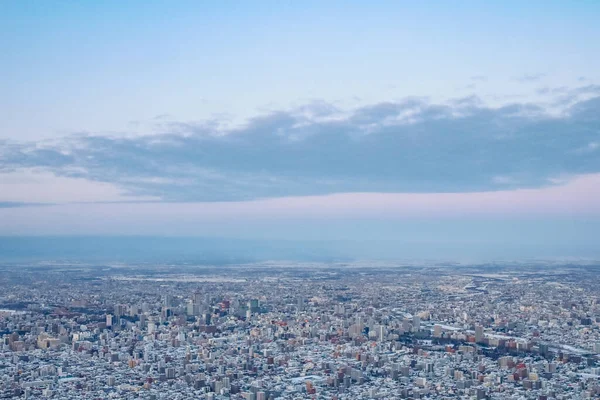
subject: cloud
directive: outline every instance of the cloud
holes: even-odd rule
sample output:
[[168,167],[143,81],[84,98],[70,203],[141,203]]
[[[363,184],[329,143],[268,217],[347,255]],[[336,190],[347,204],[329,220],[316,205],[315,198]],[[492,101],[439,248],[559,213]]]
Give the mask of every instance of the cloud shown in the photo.
[[0,201],[0,208],[9,208],[26,207],[42,205],[45,205],[43,204],[36,203],[20,202],[10,202]]
[[[321,196],[292,197],[233,202],[196,202],[180,203],[158,202],[129,203],[125,202],[96,204],[85,203],[48,205],[43,207],[34,206],[7,210],[0,209],[0,235],[29,234],[78,234],[82,233],[144,235],[152,234],[183,235],[246,235],[250,237],[273,234],[271,229],[279,229],[282,234],[293,235],[295,230],[304,223],[321,228],[310,230],[310,236],[318,235],[337,221],[349,221],[349,225],[360,225],[360,221],[386,221],[402,231],[410,221],[416,221],[417,226],[412,226],[408,235],[426,221],[453,221],[450,225],[455,233],[463,225],[478,219],[511,218],[515,221],[514,228],[518,231],[522,224],[531,219],[596,220],[600,213],[600,174],[591,174],[537,189],[504,190],[494,192],[442,193],[346,193]],[[429,226],[428,232],[435,236],[435,229]],[[542,239],[548,233],[541,232]],[[594,241],[596,236],[588,238]],[[375,234],[377,230],[368,233]]]
[[519,180],[513,177],[507,176],[496,176],[492,178],[492,182],[495,184],[502,185],[518,185],[519,181]]
[[582,153],[596,152],[596,151],[600,150],[600,142],[590,142],[585,146],[581,148],[576,150],[577,152]]
[[565,87],[551,89],[547,94],[557,95],[553,99],[553,104],[563,108],[567,106],[572,106],[578,103],[586,104],[583,100],[589,100],[594,98],[600,96],[600,85],[592,84],[587,85],[574,88],[563,88]]
[[[422,98],[409,98],[402,101],[372,104],[347,112],[325,102],[315,102],[289,110],[276,111],[251,119],[244,126],[226,127],[213,123],[174,122],[162,126],[164,134],[138,137],[112,137],[97,135],[75,135],[50,143],[0,143],[0,170],[5,178],[13,172],[31,169],[42,170],[56,177],[108,185],[114,190],[109,197],[93,191],[103,201],[107,198],[149,198],[180,202],[237,201],[292,196],[303,196],[355,192],[475,192],[539,187],[552,184],[550,179],[564,175],[573,176],[600,172],[600,159],[595,152],[580,152],[584,148],[600,141],[600,96],[571,104],[559,117],[547,114],[541,105],[516,103],[497,108],[487,107],[475,96],[442,104],[431,103]],[[21,197],[1,201],[40,201],[23,190]],[[579,90],[591,94],[595,87],[589,86]],[[59,201],[69,201],[67,195]]]
[[571,89],[565,86],[561,86],[559,87],[543,87],[536,90],[536,93],[540,95],[562,95],[571,92]]
[[155,201],[158,197],[128,195],[124,190],[111,183],[92,181],[78,177],[57,176],[51,172],[34,168],[22,168],[8,172],[0,172],[0,208],[10,208],[61,203],[98,202]]
[[476,75],[469,78],[473,81],[480,82],[486,82],[488,79],[488,77],[483,75]]
[[526,74],[519,76],[518,76],[513,79],[521,83],[536,82],[540,80],[546,76],[547,75],[542,73],[538,73],[536,74]]

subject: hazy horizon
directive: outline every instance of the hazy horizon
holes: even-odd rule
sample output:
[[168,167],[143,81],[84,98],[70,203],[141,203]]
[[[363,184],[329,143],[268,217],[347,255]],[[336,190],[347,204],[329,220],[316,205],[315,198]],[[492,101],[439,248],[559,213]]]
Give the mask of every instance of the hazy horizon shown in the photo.
[[570,246],[556,246],[553,252],[548,252],[542,244],[525,246],[518,244],[481,243],[477,245],[456,243],[451,241],[437,242],[405,242],[390,240],[372,240],[368,241],[350,240],[313,240],[251,239],[167,236],[66,236],[0,236],[0,262],[8,263],[45,262],[102,263],[178,263],[217,264],[248,263],[270,261],[323,262],[385,261],[420,262],[442,262],[472,264],[492,262],[575,262],[600,261],[600,252],[594,244],[582,245],[575,249]]

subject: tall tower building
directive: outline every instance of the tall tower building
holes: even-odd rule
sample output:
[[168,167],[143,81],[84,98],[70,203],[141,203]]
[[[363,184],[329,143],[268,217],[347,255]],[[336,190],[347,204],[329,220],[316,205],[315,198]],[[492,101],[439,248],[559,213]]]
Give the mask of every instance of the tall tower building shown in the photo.
[[413,316],[413,330],[414,332],[418,332],[420,329],[420,318],[418,315],[414,315],[416,316]]
[[482,326],[478,325],[475,328],[475,340],[478,344],[479,343],[483,342],[484,336],[484,331]]

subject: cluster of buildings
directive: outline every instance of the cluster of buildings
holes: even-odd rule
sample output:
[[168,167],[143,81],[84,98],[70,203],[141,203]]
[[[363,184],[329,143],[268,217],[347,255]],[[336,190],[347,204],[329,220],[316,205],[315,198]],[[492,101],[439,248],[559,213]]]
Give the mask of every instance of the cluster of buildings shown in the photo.
[[493,265],[467,266],[402,266],[372,263],[368,264],[261,264],[226,266],[4,266],[0,267],[0,398],[99,399],[457,399],[583,399],[600,397],[600,281],[594,266]]

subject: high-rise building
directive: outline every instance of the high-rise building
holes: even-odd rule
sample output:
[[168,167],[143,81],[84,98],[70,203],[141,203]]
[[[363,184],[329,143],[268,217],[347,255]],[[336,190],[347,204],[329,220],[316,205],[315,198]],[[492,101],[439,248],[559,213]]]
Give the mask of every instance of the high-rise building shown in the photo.
[[477,325],[475,328],[475,340],[478,344],[479,343],[483,342],[484,338],[484,331],[482,326],[481,325]]
[[409,332],[411,328],[411,326],[410,321],[408,319],[404,319],[402,322],[402,331],[405,332]]
[[486,392],[484,388],[477,388],[477,399],[485,399],[486,397]]
[[193,294],[192,301],[195,304],[202,304],[203,300],[203,298],[202,294],[198,291],[197,291]]
[[146,314],[143,314],[143,313],[139,315],[139,323],[140,329],[144,329],[146,325],[146,321],[147,319]]
[[386,339],[387,335],[387,331],[385,326],[381,325],[380,325],[377,330],[377,337],[379,341],[383,341]]
[[259,308],[259,300],[257,299],[251,299],[248,303],[248,307],[252,313],[257,312]]
[[167,379],[174,379],[175,377],[175,368],[174,368],[171,367],[166,369],[166,375]]
[[303,311],[305,307],[305,301],[304,297],[299,297],[297,301],[297,307],[298,311]]
[[413,330],[414,332],[418,332],[420,329],[420,318],[418,315],[414,315],[416,316],[413,316]]

